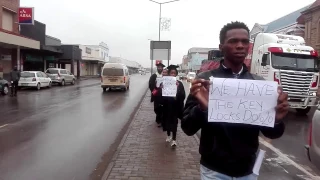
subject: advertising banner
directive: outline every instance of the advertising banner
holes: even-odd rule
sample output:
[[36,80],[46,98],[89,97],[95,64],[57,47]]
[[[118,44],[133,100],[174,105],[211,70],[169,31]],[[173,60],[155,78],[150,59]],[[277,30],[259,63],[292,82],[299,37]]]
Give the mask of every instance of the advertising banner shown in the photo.
[[18,19],[18,23],[22,25],[34,25],[34,8],[32,7],[21,7],[19,8]]

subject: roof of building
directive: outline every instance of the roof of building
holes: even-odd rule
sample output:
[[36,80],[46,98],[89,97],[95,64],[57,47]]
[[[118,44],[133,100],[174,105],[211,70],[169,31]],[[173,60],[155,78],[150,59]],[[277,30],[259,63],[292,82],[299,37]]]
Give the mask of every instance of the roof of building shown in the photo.
[[123,58],[119,57],[111,57],[110,55],[109,63],[120,63],[125,64],[127,67],[138,68],[142,66],[138,63],[134,61],[127,60]]
[[208,53],[208,51],[214,50],[219,48],[207,48],[197,47],[193,47],[189,49],[188,52],[189,53]]
[[272,32],[282,28],[293,24],[296,23],[298,17],[299,18],[300,16],[302,11],[304,11],[308,9],[311,5],[310,3],[309,5],[299,9],[278,19],[271,22],[265,25],[259,25],[262,26],[264,28],[264,32],[269,33],[267,32]]
[[317,7],[320,6],[320,0],[317,0],[307,9],[306,10],[312,9]]

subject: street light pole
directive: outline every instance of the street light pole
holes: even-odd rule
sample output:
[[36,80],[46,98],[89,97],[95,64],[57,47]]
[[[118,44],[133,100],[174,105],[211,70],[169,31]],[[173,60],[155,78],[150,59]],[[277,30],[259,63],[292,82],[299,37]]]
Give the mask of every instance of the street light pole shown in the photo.
[[[162,13],[161,15],[162,9],[162,4],[166,4],[178,1],[181,1],[179,0],[173,0],[165,2],[162,2],[162,3],[152,0],[148,0],[154,3],[159,4],[160,8],[159,11],[160,9],[159,16],[159,33],[158,31],[159,35],[158,34],[159,38],[159,41],[161,41],[161,21]],[[151,60],[151,73],[152,75],[153,67],[153,60]],[[169,64],[169,58],[168,60],[168,66]]]

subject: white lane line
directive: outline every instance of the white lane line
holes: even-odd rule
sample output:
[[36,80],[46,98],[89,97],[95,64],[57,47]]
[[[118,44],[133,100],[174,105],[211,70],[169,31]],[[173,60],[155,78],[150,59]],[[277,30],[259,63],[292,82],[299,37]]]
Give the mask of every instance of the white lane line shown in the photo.
[[320,176],[315,176],[298,164],[292,160],[286,155],[269,143],[265,141],[265,140],[260,137],[259,138],[260,143],[267,147],[274,152],[280,157],[287,161],[287,162],[295,167],[307,175],[311,178],[315,180],[319,180],[320,178]]
[[5,124],[1,126],[0,125],[0,129],[5,127],[9,125],[10,124]]

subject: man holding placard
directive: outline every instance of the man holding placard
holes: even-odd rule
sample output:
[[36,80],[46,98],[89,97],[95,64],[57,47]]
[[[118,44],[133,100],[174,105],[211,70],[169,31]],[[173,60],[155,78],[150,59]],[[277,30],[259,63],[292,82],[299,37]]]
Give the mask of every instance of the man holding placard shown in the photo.
[[149,82],[149,88],[151,92],[151,102],[154,102],[154,111],[156,114],[156,122],[158,125],[158,127],[161,127],[161,104],[159,104],[159,102],[152,93],[152,91],[156,89],[157,81],[157,77],[158,79],[162,77],[162,74],[163,68],[166,66],[161,63],[162,62],[157,62],[156,66],[157,68],[157,72],[150,77]]
[[201,180],[227,180],[231,179],[244,180],[256,180],[258,175],[257,165],[257,155],[259,144],[258,136],[260,132],[268,138],[273,139],[281,137],[284,132],[285,126],[282,120],[288,112],[287,94],[283,92],[274,82],[261,81],[264,79],[249,72],[247,67],[243,63],[248,54],[249,44],[249,29],[244,23],[238,22],[233,22],[224,26],[220,32],[220,43],[219,47],[225,59],[221,60],[219,69],[213,70],[199,74],[192,83],[189,96],[186,103],[181,127],[186,134],[190,136],[194,134],[201,129],[201,138],[199,151],[201,155]]

